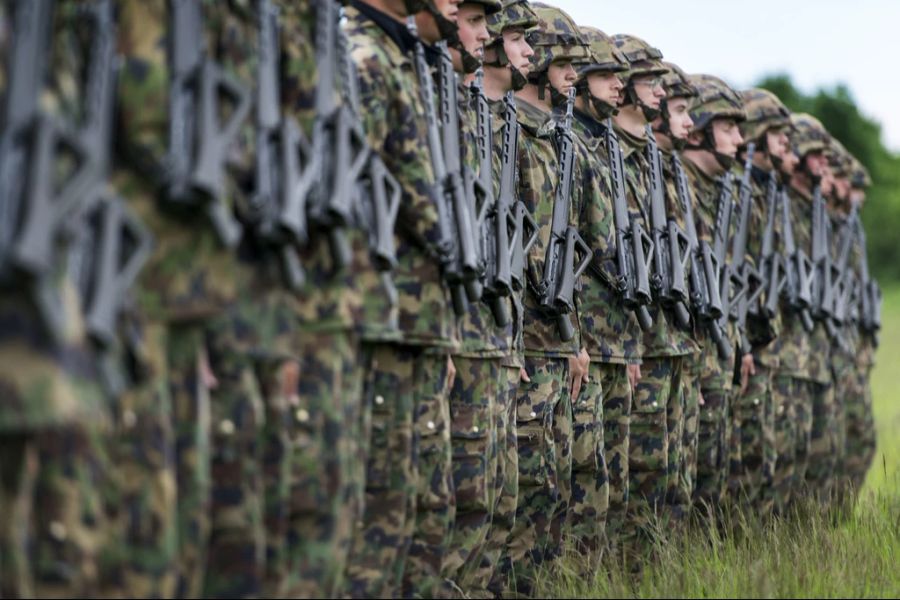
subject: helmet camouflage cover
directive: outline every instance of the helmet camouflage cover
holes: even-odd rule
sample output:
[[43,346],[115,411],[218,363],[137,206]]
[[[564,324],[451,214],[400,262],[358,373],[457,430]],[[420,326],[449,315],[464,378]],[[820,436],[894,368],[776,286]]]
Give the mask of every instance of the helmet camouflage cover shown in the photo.
[[502,41],[502,32],[507,29],[514,28],[520,28],[527,31],[536,27],[540,20],[529,4],[528,0],[503,0],[501,9],[491,14],[487,20],[488,29],[492,39],[488,45]]
[[792,113],[791,120],[794,130],[791,136],[791,142],[794,147],[797,154],[801,158],[807,154],[813,152],[824,152],[828,147],[832,138],[820,121],[811,115],[804,113]]
[[850,177],[851,181],[851,187],[859,189],[864,189],[869,187],[873,184],[867,169],[863,165],[856,157],[851,155],[852,169]]
[[832,136],[829,147],[826,151],[826,155],[829,163],[835,176],[841,178],[850,177],[853,171],[853,158],[840,141]]
[[687,97],[690,98],[697,96],[697,90],[689,83],[687,74],[679,67],[673,63],[662,61],[661,64],[669,70],[662,77],[663,81],[663,85],[667,93],[667,98]]
[[486,15],[492,15],[498,13],[502,8],[502,4],[501,0],[465,0],[459,4],[477,4],[483,6]]
[[768,129],[784,127],[791,128],[791,113],[781,100],[774,94],[766,89],[754,88],[741,92],[741,95],[747,120],[741,124],[741,130],[742,136],[746,142],[760,139]]
[[626,57],[616,46],[611,37],[597,28],[584,26],[579,28],[582,37],[589,46],[590,50],[590,56],[578,69],[580,79],[593,72],[622,72],[628,70],[629,63]]
[[740,96],[720,78],[705,74],[693,74],[688,76],[688,81],[697,90],[697,96],[691,108],[690,115],[694,123],[694,131],[700,131],[704,129],[715,119],[724,118],[733,119],[739,122],[745,121],[746,117]]
[[546,72],[552,62],[559,60],[570,60],[577,64],[589,59],[590,55],[589,47],[583,39],[577,26],[570,16],[560,9],[541,3],[531,3],[539,19],[538,27],[528,33],[527,40],[532,47],[535,53],[531,60],[534,66],[533,73],[538,74]]
[[612,39],[618,49],[625,57],[629,64],[629,69],[622,75],[626,83],[633,77],[643,75],[664,75],[669,69],[662,63],[663,53],[658,49],[651,46],[645,41],[635,36],[627,34],[615,34]]

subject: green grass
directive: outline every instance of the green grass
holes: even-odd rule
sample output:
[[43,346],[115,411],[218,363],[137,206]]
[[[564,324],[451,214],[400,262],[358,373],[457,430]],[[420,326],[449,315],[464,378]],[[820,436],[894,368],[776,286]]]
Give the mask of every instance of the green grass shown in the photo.
[[724,536],[708,528],[696,528],[658,545],[654,557],[639,581],[617,569],[600,570],[592,580],[578,576],[577,557],[561,561],[539,575],[538,595],[558,597],[900,597],[900,359],[900,287],[885,293],[883,330],[872,383],[878,440],[877,454],[855,509],[849,514],[828,513],[810,505],[801,508],[793,518],[764,524],[752,516],[736,515],[730,518],[733,534]]

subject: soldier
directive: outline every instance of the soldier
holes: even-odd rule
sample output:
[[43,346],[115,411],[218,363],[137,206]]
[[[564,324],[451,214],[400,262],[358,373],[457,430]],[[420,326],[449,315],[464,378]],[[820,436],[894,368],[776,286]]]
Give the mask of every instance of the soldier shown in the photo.
[[[682,379],[683,357],[694,353],[695,345],[685,323],[679,328],[675,315],[663,302],[659,287],[655,291],[653,304],[647,307],[652,322],[643,332],[641,350],[641,378],[635,389],[631,415],[629,457],[629,484],[630,488],[627,538],[634,551],[643,540],[651,537],[652,518],[662,515],[668,490],[669,473],[675,479],[681,454],[677,451],[672,452],[673,469],[669,467],[670,441],[680,449],[683,430]],[[656,144],[648,145],[650,134],[648,124],[660,115],[660,102],[667,94],[662,85],[662,77],[667,71],[660,61],[663,54],[642,40],[633,36],[619,34],[613,37],[617,47],[629,61],[629,71],[622,76],[626,83],[618,113],[614,118],[617,136],[621,139],[630,218],[641,220],[644,231],[651,232],[653,225],[650,219],[651,186],[661,182],[651,182],[651,161],[659,161],[661,157],[653,156]],[[639,568],[640,562],[635,562],[633,568]]]
[[[685,171],[691,184],[695,205],[694,214],[699,240],[711,244],[717,232],[717,212],[723,178],[730,178],[729,170],[733,165],[741,139],[739,124],[745,117],[740,98],[730,87],[718,78],[707,75],[691,75],[688,82],[697,89],[698,96],[690,111],[693,126],[683,153]],[[701,402],[698,433],[697,476],[694,493],[694,502],[699,505],[716,506],[723,497],[728,474],[729,398],[733,380],[735,357],[733,332],[723,332],[724,344],[733,348],[725,358],[719,352],[710,327],[700,328],[703,366],[700,379]],[[742,364],[742,375],[747,376],[746,367]],[[721,232],[727,241],[729,231]]]
[[[516,416],[516,400],[520,381],[528,381],[528,375],[524,368],[522,325],[522,274],[511,274],[510,296],[512,312],[506,331],[508,353],[502,358],[500,391],[497,397],[495,427],[497,463],[495,479],[488,491],[491,498],[492,516],[482,554],[465,567],[460,583],[471,597],[499,596],[508,586],[501,566],[509,535],[515,522],[519,488]],[[538,25],[538,19],[526,0],[506,0],[501,10],[487,18],[491,39],[484,48],[484,92],[489,102],[493,120],[493,164],[494,198],[511,203],[508,209],[514,216],[522,215],[526,209],[517,196],[517,154],[519,125],[516,120],[514,92],[524,86],[531,67],[530,58],[534,53],[526,40],[526,32]],[[533,232],[526,230],[524,215],[523,224],[516,229],[518,248],[525,249]],[[498,206],[497,219],[502,214]]]
[[[485,297],[483,302],[469,302],[466,314],[461,318],[461,348],[453,357],[458,372],[450,395],[451,437],[453,444],[453,477],[456,511],[449,542],[442,569],[444,578],[458,586],[461,578],[461,570],[468,562],[478,560],[490,526],[492,493],[489,488],[496,476],[496,433],[492,424],[503,378],[505,387],[505,374],[501,372],[502,357],[509,352],[507,330],[498,326]],[[501,7],[500,0],[461,2],[458,8],[457,21],[459,42],[449,49],[458,81],[459,118],[464,166],[471,175],[470,181],[480,180],[480,163],[482,144],[488,149],[492,144],[491,139],[482,139],[477,127],[479,119],[490,119],[490,112],[485,102],[483,114],[478,114],[476,90],[471,88],[477,70],[482,68],[484,43],[490,39],[485,16],[496,13]],[[500,298],[504,312],[509,313],[508,299]],[[465,190],[471,194],[476,190],[473,184]],[[478,199],[472,198],[472,206],[478,207]],[[483,233],[480,227],[476,234],[480,237]]]
[[[752,345],[755,373],[750,377],[747,388],[737,398],[735,420],[740,436],[741,461],[732,466],[730,492],[734,498],[758,509],[764,514],[772,512],[771,499],[761,492],[772,487],[777,456],[775,427],[776,411],[773,394],[774,374],[779,370],[780,356],[785,350],[776,340],[781,334],[781,320],[778,314],[767,314],[764,307],[770,298],[762,295],[750,310],[747,335]],[[741,133],[746,144],[752,143],[756,146],[752,158],[751,185],[751,219],[746,249],[761,276],[764,272],[766,258],[762,255],[763,236],[771,225],[773,245],[779,219],[777,200],[778,167],[788,149],[788,132],[790,128],[790,113],[773,93],[761,89],[753,89],[741,93],[748,119],[741,124]],[[778,251],[774,244],[770,251]]]
[[[454,367],[448,353],[459,343],[449,293],[442,280],[442,268],[447,258],[446,249],[441,246],[432,158],[428,150],[427,124],[421,86],[425,79],[417,79],[414,55],[419,39],[406,30],[403,20],[423,7],[420,2],[366,0],[346,9],[346,28],[360,79],[360,97],[366,136],[402,189],[395,282],[399,293],[399,339],[393,343],[384,338],[366,343],[369,368],[365,398],[372,403],[372,434],[367,468],[365,514],[357,526],[348,569],[348,595],[381,596],[399,594],[413,532],[419,532],[415,555],[421,589],[437,585],[452,509],[448,394],[453,382]],[[421,33],[433,42],[440,39],[433,13],[448,16],[456,12],[455,3],[440,2],[440,10],[429,2],[430,21]],[[391,124],[405,124],[400,132],[391,132]]]
[[[0,596],[13,597],[95,595],[98,591],[98,569],[107,526],[98,487],[103,467],[103,439],[110,431],[110,399],[103,387],[85,317],[88,308],[66,257],[75,250],[71,242],[55,247],[63,238],[59,213],[42,216],[36,212],[41,191],[34,182],[56,180],[51,174],[62,171],[60,189],[47,190],[54,202],[67,192],[71,194],[82,172],[60,170],[60,165],[73,158],[91,166],[80,147],[61,135],[61,127],[68,127],[82,144],[84,134],[93,134],[89,120],[107,116],[94,114],[86,101],[88,86],[98,82],[82,78],[98,47],[90,43],[95,4],[77,1],[63,6],[48,2],[6,2],[0,9],[0,88],[4,97],[0,189],[4,213],[0,245],[0,439]],[[41,132],[54,146],[49,161],[29,160]],[[45,260],[32,261],[35,249],[47,245]],[[99,188],[107,185],[105,172],[89,185]],[[102,141],[102,151],[109,152],[109,139]],[[86,198],[75,208],[86,212]]]
[[[534,49],[533,68],[523,89],[517,93],[517,111],[522,136],[519,142],[519,197],[537,223],[540,239],[529,251],[527,267],[528,289],[524,294],[523,326],[526,370],[530,380],[523,381],[517,396],[517,415],[520,493],[515,526],[510,536],[508,562],[502,567],[513,576],[513,585],[522,592],[532,588],[534,568],[557,552],[562,522],[568,506],[571,474],[571,398],[579,395],[589,358],[581,349],[577,328],[571,339],[562,341],[556,319],[541,308],[539,292],[544,266],[544,257],[550,238],[555,191],[559,183],[559,158],[553,141],[558,124],[551,118],[552,108],[561,106],[577,77],[571,61],[586,58],[587,50],[570,18],[556,9],[535,3],[534,8],[540,19],[540,25],[528,35],[527,41]],[[574,224],[575,204],[570,202],[569,222]]]
[[[829,364],[832,344],[823,322],[818,319],[810,336],[810,360],[808,378],[804,383],[808,390],[809,403],[797,404],[795,418],[799,428],[795,470],[796,492],[807,486],[817,495],[825,490],[826,482],[833,472],[835,464],[834,413],[834,395]],[[791,116],[796,132],[791,138],[801,162],[791,178],[792,201],[797,211],[794,222],[797,245],[811,253],[813,235],[812,216],[814,208],[813,201],[818,187],[822,194],[830,193],[830,179],[826,178],[827,158],[825,153],[829,146],[830,136],[818,120],[809,115],[796,113]]]
[[[677,416],[667,409],[667,426],[669,438],[669,458],[667,502],[672,508],[673,517],[681,519],[689,513],[696,476],[697,461],[698,423],[701,396],[700,379],[702,364],[699,345],[693,354],[684,355],[682,371],[683,419],[680,441],[674,437],[679,435]],[[677,153],[683,149],[693,124],[689,109],[697,93],[688,81],[687,76],[677,65],[662,61],[668,72],[662,76],[666,95],[660,102],[660,115],[651,123],[662,157],[663,173],[665,177],[667,206],[682,231],[686,231],[687,227],[682,202],[692,202],[692,198],[680,198],[676,179],[684,176],[683,166]],[[692,314],[692,330],[704,326],[698,322],[698,314]],[[691,261],[687,262],[685,273],[686,282],[690,275]]]
[[[628,69],[628,62],[605,33],[592,27],[580,27],[580,34],[590,44],[591,56],[579,66],[578,94],[575,111],[576,123],[575,130],[588,150],[589,162],[587,168],[596,174],[602,194],[592,197],[582,207],[581,234],[593,252],[592,263],[584,280],[579,312],[585,344],[591,359],[588,383],[583,387],[579,407],[586,400],[598,395],[601,403],[597,410],[603,433],[598,436],[603,452],[593,459],[602,477],[604,465],[608,484],[608,505],[606,519],[606,537],[611,555],[615,556],[628,502],[628,462],[629,422],[634,384],[639,372],[639,349],[641,333],[635,316],[625,306],[615,283],[619,275],[615,263],[615,231],[611,211],[612,187],[607,137],[610,117],[614,114],[623,85],[618,75]],[[588,469],[576,470],[573,485],[585,487],[577,478],[597,477]],[[573,523],[580,518],[572,514]],[[602,505],[595,510],[602,511]]]

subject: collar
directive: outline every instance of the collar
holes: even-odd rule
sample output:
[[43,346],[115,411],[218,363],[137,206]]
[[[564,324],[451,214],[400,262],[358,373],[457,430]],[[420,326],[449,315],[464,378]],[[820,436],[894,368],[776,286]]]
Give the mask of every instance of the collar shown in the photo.
[[[414,54],[416,42],[421,41],[425,50],[426,58],[433,67],[440,55],[437,49],[421,40],[412,34],[404,23],[398,21],[389,15],[359,0],[353,0],[352,8],[356,10],[362,18],[370,21],[387,35],[396,45],[404,55],[410,56]],[[348,11],[347,16],[351,19],[352,13]]]
[[538,137],[552,136],[555,126],[550,114],[545,112],[529,103],[523,100],[517,99],[516,102],[518,120],[523,129],[533,136]]
[[620,144],[622,152],[623,160],[627,159],[637,151],[642,150],[646,147],[647,143],[646,138],[634,136],[614,123],[614,128],[620,140]]
[[576,108],[573,109],[574,120],[578,123],[593,137],[603,139],[606,133],[606,127],[605,123],[594,119],[591,115],[586,112]]

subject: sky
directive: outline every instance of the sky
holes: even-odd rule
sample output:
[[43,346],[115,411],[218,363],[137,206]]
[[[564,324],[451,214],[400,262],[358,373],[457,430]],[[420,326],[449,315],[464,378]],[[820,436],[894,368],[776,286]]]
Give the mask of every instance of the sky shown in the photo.
[[749,87],[766,74],[787,73],[801,90],[807,93],[840,83],[846,84],[863,113],[881,123],[885,145],[896,152],[900,152],[900,16],[900,0],[755,0],[739,2],[728,0],[548,0],[570,14],[579,25],[591,25],[609,34],[626,33],[637,35],[662,51],[665,59],[677,64],[690,74],[704,72],[719,76],[738,89]]

